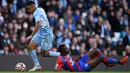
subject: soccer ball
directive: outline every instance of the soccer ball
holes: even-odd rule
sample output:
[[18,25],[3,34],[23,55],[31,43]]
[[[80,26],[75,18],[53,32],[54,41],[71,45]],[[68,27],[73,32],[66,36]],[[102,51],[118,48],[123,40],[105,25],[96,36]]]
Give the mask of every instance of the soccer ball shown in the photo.
[[26,65],[24,63],[20,62],[16,64],[15,69],[17,72],[24,72],[26,69]]

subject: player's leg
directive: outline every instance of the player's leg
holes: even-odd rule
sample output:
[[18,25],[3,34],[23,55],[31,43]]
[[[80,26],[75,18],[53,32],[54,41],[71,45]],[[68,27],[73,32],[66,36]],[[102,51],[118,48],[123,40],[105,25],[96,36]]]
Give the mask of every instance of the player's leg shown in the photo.
[[[88,52],[80,58],[80,62],[81,61],[85,63],[88,62],[96,57],[97,57],[98,53],[98,49],[90,49],[90,51]],[[103,54],[99,54],[103,57],[105,56]]]
[[87,53],[90,59],[90,60],[95,58],[96,57],[100,57],[98,56],[104,57],[104,55],[100,50],[96,48],[91,48],[93,49],[90,49]]
[[104,60],[104,57],[95,57],[94,59],[86,63],[85,68],[86,66],[86,71],[90,71],[95,68],[98,64]]
[[[87,62],[85,66],[86,66],[87,71],[89,71],[95,68],[100,62],[104,62],[106,59],[106,57],[99,56],[101,57],[97,57],[92,60],[88,62]],[[128,56],[126,56],[126,57],[119,61],[118,59],[116,63],[114,63],[115,64],[121,64],[122,65],[126,63],[126,59],[128,62]],[[111,63],[113,64],[113,63],[113,62],[108,62]]]
[[41,54],[45,57],[52,56],[59,56],[61,54],[59,52],[49,51],[41,50]]
[[92,49],[87,53],[90,59],[93,59],[95,57],[104,57],[104,63],[107,67],[111,67],[116,65],[117,64],[123,64],[127,62],[128,61],[128,57],[125,57],[121,60],[117,60],[113,58],[109,58],[105,57],[103,53],[98,49]]
[[[107,63],[110,64],[118,64],[119,62],[120,61],[113,58],[109,58],[105,57],[103,53],[98,49],[93,49],[92,52],[94,52],[96,57],[104,57],[104,63],[107,64]],[[91,54],[91,51],[90,52]]]
[[105,57],[104,59],[104,63],[111,64],[118,64],[123,65],[128,61],[129,57],[127,56],[126,55],[123,59],[119,60],[113,58],[109,58]]
[[42,37],[41,48],[42,48],[41,51],[42,49],[41,53],[45,56],[59,56],[61,54],[59,52],[47,51],[51,48],[52,48],[53,34],[49,34],[51,35],[48,35],[43,38]]
[[30,55],[33,61],[35,66],[31,69],[28,71],[34,71],[41,70],[41,67],[37,56],[36,51],[35,49],[39,46],[39,42],[41,42],[40,39],[41,38],[36,35],[34,35],[34,36],[31,40],[28,46],[29,55]]
[[109,67],[116,66],[113,64],[125,64],[128,60],[128,56],[124,57],[123,59],[119,60],[112,58],[105,57],[103,53],[98,49],[94,49],[93,51],[95,51],[96,56],[99,57],[104,57],[104,64],[105,64]]
[[[96,57],[105,57],[103,53],[98,49],[96,48],[92,48],[92,50],[91,48],[87,54],[90,60],[89,61],[95,58]],[[115,66],[115,64],[113,65],[114,64],[109,64],[105,62],[103,63],[107,66],[105,67],[108,68]],[[113,59],[110,60],[113,61]]]

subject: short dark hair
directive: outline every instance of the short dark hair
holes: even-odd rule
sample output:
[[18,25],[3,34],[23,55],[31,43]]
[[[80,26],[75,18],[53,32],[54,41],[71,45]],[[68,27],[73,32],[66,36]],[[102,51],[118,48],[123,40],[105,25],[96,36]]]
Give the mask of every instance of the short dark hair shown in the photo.
[[59,52],[66,51],[70,49],[64,44],[60,44],[57,49]]
[[36,3],[33,1],[28,1],[26,5],[26,6],[31,5]]
[[60,51],[64,50],[65,48],[66,50],[65,46],[67,45],[63,44],[60,44],[57,49]]

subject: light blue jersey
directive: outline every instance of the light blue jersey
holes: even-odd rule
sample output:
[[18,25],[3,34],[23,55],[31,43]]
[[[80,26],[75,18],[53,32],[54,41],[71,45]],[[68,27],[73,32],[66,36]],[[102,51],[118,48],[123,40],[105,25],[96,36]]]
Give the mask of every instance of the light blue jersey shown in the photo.
[[46,15],[45,11],[41,8],[37,8],[33,14],[33,15],[35,19],[35,23],[39,22],[40,20],[40,27],[37,33],[33,36],[32,40],[38,44],[42,49],[43,50],[48,50],[52,47],[53,33],[51,29],[50,28],[49,22]]
[[52,30],[50,28],[49,22],[46,15],[45,11],[41,8],[37,8],[33,14],[34,18],[35,18],[35,22],[41,21],[45,21],[42,23],[46,23],[44,24],[40,24],[40,28],[38,32],[38,34],[46,35],[51,34],[52,34]]

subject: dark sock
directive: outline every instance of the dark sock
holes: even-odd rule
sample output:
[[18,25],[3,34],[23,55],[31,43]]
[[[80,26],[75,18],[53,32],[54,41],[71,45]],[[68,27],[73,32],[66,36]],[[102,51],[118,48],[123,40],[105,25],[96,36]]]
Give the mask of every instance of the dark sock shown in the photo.
[[113,58],[106,58],[103,53],[100,51],[98,51],[97,56],[98,57],[105,57],[104,59],[104,63],[105,65],[112,64],[120,64],[120,61]]

